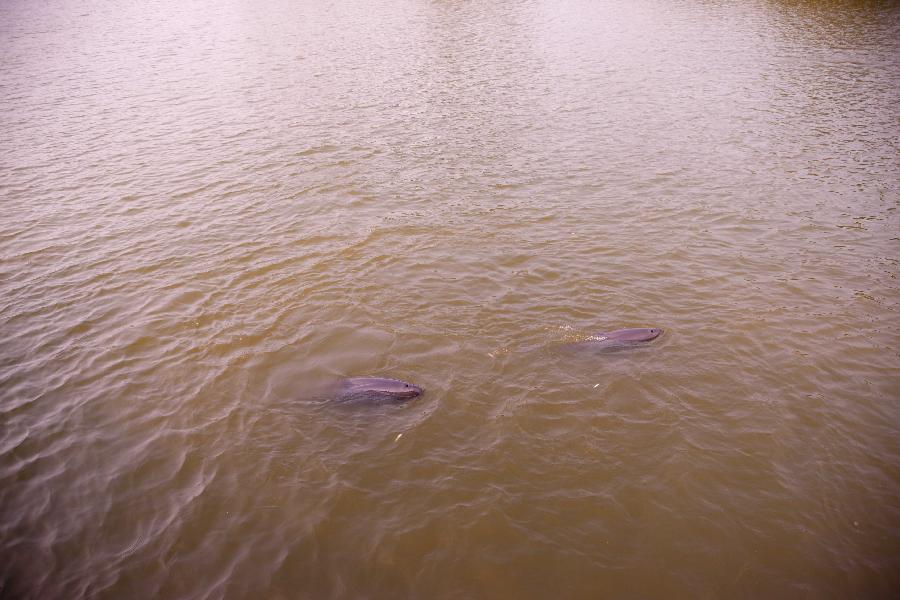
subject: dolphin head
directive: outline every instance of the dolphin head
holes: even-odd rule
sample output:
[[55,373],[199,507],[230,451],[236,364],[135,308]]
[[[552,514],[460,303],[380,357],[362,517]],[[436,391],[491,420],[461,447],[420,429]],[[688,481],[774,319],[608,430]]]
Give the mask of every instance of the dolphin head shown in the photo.
[[424,393],[423,388],[410,383],[394,379],[378,377],[355,377],[344,380],[343,393],[347,397],[371,400],[390,401],[400,401],[413,399]]
[[422,394],[424,390],[420,387],[413,384],[398,380],[388,379],[378,379],[377,383],[372,385],[372,390],[392,396],[398,399],[410,399],[415,398]]
[[662,329],[658,328],[633,328],[629,329],[624,329],[611,332],[604,334],[608,339],[624,342],[643,342],[650,341],[658,337],[662,333]]

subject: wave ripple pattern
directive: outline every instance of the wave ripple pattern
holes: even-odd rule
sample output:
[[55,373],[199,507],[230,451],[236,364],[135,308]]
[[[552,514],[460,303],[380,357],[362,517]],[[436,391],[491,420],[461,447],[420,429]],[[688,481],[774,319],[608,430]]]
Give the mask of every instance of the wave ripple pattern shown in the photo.
[[[900,227],[900,12],[895,3],[863,0],[508,0],[241,1],[235,0],[3,0],[0,17],[0,598],[700,598],[895,597],[900,587]],[[316,394],[340,376],[403,378],[428,390],[410,403],[378,407],[336,406]],[[566,344],[623,327],[663,327],[665,334],[646,346],[613,353],[566,352]]]

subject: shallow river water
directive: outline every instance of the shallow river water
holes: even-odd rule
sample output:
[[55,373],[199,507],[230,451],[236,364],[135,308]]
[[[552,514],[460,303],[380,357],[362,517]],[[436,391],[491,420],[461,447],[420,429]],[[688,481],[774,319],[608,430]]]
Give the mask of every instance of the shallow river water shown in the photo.
[[[876,598],[900,594],[900,9],[892,2],[840,0],[422,0],[245,2],[237,0],[2,0],[0,21],[0,598]],[[396,376],[427,388],[423,397],[394,407],[338,406],[309,395],[331,380],[356,375]],[[666,333],[643,348],[605,354],[567,351],[563,345],[602,330],[660,326]]]

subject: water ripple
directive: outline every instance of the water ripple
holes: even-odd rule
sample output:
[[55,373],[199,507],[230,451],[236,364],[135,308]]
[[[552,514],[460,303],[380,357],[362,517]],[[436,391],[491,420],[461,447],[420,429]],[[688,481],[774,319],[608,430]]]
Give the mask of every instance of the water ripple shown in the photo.
[[[897,200],[898,12],[889,2],[818,2],[481,2],[273,3],[264,10],[239,4],[96,1],[81,5],[14,0],[0,4],[0,191],[0,511],[0,594],[23,598],[453,596],[524,597],[680,597],[889,596],[898,584],[898,321]],[[315,393],[337,378],[368,373],[411,379],[428,391],[412,404],[359,410],[333,406]],[[603,330],[653,324],[667,331],[649,347],[602,356],[564,352],[562,346]]]

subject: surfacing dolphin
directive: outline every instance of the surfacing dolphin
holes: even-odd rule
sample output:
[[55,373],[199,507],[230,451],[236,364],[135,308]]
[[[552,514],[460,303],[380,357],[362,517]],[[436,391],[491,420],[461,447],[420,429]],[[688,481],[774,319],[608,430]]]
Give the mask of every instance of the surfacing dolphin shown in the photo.
[[661,335],[663,330],[659,328],[630,328],[594,334],[585,340],[569,345],[575,347],[599,351],[607,351],[618,350],[637,346],[655,339]]
[[395,379],[376,377],[353,377],[340,380],[332,394],[335,401],[347,403],[382,404],[404,402],[415,398],[424,393],[424,389],[415,385]]

